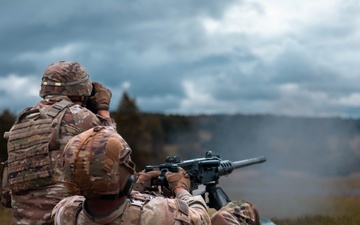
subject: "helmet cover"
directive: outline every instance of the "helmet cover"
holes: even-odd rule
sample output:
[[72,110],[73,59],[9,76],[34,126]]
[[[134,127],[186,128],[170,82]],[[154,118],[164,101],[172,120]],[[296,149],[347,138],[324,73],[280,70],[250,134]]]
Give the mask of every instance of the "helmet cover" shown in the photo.
[[76,62],[68,61],[58,61],[60,62],[53,63],[48,66],[43,74],[41,87],[39,95],[43,98],[47,95],[55,95],[78,96],[90,96],[92,91],[92,85],[89,79],[89,75],[83,66]]
[[135,171],[135,164],[130,160],[131,149],[123,138],[111,127],[97,126],[71,138],[65,147],[63,156],[64,176],[66,186],[69,192],[73,194],[85,196],[87,198],[92,198],[107,195],[115,195],[120,193],[125,187],[128,181]]

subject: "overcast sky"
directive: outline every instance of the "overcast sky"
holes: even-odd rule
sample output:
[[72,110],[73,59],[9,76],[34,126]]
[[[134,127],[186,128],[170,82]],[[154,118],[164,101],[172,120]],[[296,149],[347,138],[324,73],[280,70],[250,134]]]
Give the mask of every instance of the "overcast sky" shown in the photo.
[[125,90],[135,99],[141,111],[184,114],[213,113],[276,114],[298,116],[327,116],[360,117],[360,2],[356,0],[341,1],[337,0],[195,0],[159,0],[125,1],[115,0],[93,1],[78,0],[74,1],[0,0],[0,108],[17,112],[40,101],[39,91],[42,74],[49,64],[60,60],[77,61],[86,68],[92,81],[98,81],[113,91],[111,109],[116,109]]

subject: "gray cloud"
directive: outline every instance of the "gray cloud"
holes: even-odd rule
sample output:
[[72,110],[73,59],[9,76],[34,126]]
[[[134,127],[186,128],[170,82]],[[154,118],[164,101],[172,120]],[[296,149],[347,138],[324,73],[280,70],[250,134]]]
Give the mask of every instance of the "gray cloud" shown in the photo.
[[[357,29],[359,22],[357,12],[360,4],[355,1],[344,2],[333,0],[327,4],[296,1],[291,4],[285,3],[254,1],[182,1],[112,1],[98,2],[76,1],[46,2],[35,0],[30,4],[25,1],[4,1],[0,3],[0,60],[0,94],[3,100],[0,107],[20,111],[24,103],[31,104],[39,100],[37,94],[42,73],[50,63],[60,60],[75,60],[84,65],[93,80],[103,83],[113,91],[112,108],[116,108],[122,93],[125,89],[136,99],[141,110],[148,111],[182,113],[266,113],[321,116],[325,115],[358,116],[357,110],[360,106],[357,101],[359,93],[357,85],[360,70],[357,60],[360,56]],[[16,90],[31,91],[29,95],[19,94]],[[8,88],[13,82],[20,82],[15,88]]]

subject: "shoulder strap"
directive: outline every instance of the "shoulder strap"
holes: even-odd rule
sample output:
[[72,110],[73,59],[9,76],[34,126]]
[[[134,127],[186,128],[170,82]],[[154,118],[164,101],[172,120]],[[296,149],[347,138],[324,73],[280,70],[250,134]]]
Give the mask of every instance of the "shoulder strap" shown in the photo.
[[[74,105],[74,103],[64,99],[60,101],[53,104],[49,111],[45,114],[52,117],[53,118],[55,118],[63,109],[72,105]],[[21,112],[17,118],[16,117],[15,124],[16,124],[20,122],[26,117],[32,114],[39,113],[41,118],[41,113],[39,109],[35,108],[34,110],[32,107],[27,107]]]
[[39,112],[39,109],[32,109],[32,107],[28,107],[24,109],[19,115],[16,119],[14,124],[16,124],[20,122],[27,116],[31,114]]
[[67,107],[72,106],[70,105],[74,105],[75,104],[71,102],[66,100],[62,100],[58,102],[53,105],[52,106],[48,112],[46,113],[47,115],[52,117],[55,118],[61,111]]
[[51,148],[57,149],[61,146],[60,145],[58,141],[60,137],[60,128],[61,122],[66,112],[66,108],[71,106],[75,104],[74,103],[66,100],[62,100],[52,105],[52,107],[47,111],[46,115],[51,116],[49,117],[56,118],[57,116],[57,123],[55,128],[55,134],[54,134],[50,143]]

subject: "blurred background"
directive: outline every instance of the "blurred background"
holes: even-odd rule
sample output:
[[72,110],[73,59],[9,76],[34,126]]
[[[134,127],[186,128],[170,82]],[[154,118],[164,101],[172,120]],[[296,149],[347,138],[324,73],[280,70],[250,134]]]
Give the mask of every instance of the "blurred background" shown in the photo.
[[[86,68],[92,81],[100,82],[112,91],[111,113],[117,123],[119,133],[125,137],[134,151],[134,158],[139,169],[149,164],[162,163],[168,155],[180,155],[184,160],[204,156],[207,149],[217,153],[224,159],[239,160],[265,155],[267,162],[240,169],[221,179],[220,184],[232,199],[242,199],[255,203],[263,215],[272,218],[297,218],[312,215],[336,216],[346,215],[350,218],[358,218],[360,181],[360,131],[359,50],[360,2],[353,0],[345,1],[335,0],[295,0],[290,2],[277,0],[231,0],[227,1],[205,0],[193,1],[153,0],[125,1],[111,0],[98,2],[62,0],[58,2],[30,1],[0,1],[0,134],[9,129],[16,116],[22,109],[38,102],[42,74],[48,65],[59,60],[77,61]],[[1,138],[1,161],[6,159],[6,142]],[[290,221],[278,221],[288,225]]]
[[[264,115],[246,115],[242,114],[228,115],[196,115],[191,116],[158,114],[141,112],[132,98],[125,92],[116,111],[111,112],[116,122],[118,131],[128,142],[133,151],[132,157],[136,165],[137,171],[144,169],[146,165],[157,165],[165,162],[166,157],[178,155],[183,160],[205,157],[205,153],[210,150],[219,155],[222,159],[234,161],[263,156],[267,158],[266,162],[235,170],[229,175],[221,178],[219,184],[232,200],[246,200],[256,205],[263,216],[271,218],[296,218],[308,215],[315,215],[336,216],[358,212],[360,196],[360,121],[356,119],[326,118],[310,118]],[[9,111],[4,110],[0,116],[2,132],[10,128],[15,118]],[[2,161],[6,159],[6,141],[1,138],[1,157]],[[194,193],[198,193],[205,187],[201,187]]]

